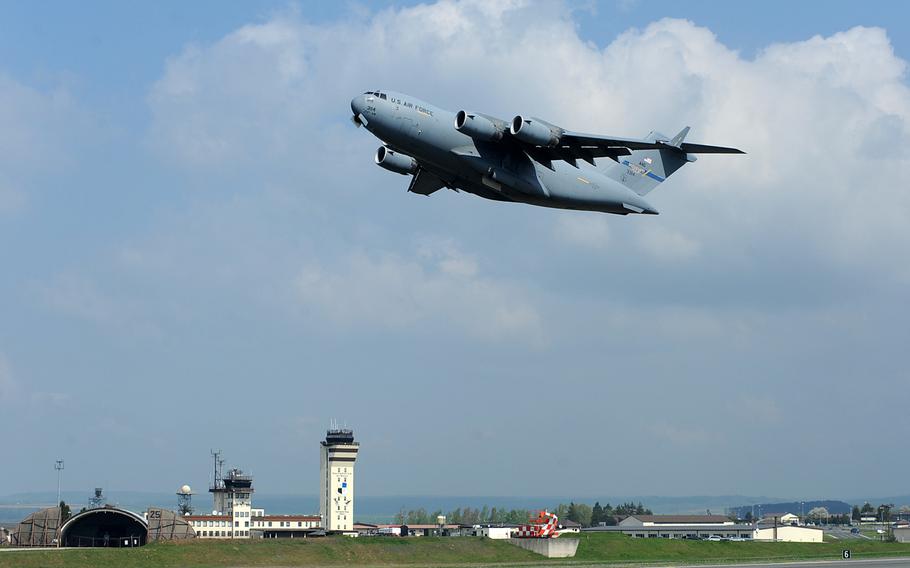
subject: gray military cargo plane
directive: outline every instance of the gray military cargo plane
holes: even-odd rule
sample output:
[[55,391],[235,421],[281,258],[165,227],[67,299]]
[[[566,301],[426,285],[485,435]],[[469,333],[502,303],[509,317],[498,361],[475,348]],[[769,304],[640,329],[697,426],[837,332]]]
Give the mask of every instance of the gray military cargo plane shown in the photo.
[[[671,138],[654,131],[642,139],[610,137],[572,132],[536,118],[518,115],[509,122],[487,115],[463,110],[453,113],[406,95],[388,91],[368,91],[354,98],[351,102],[354,124],[365,127],[384,143],[375,154],[375,163],[388,170],[413,177],[407,191],[427,196],[444,187],[466,191],[491,200],[523,203],[554,208],[596,211],[624,215],[631,213],[654,214],[659,212],[644,199],[648,193],[686,163],[695,161],[697,153],[743,154],[739,149],[688,143],[683,141],[689,130],[688,126]],[[595,158],[610,158],[599,165]]]

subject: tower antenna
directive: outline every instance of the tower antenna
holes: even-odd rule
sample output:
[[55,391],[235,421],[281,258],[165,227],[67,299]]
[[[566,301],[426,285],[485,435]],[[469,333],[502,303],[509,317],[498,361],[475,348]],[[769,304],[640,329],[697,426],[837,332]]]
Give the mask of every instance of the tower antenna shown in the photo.
[[54,467],[57,472],[58,481],[57,494],[57,501],[56,505],[59,506],[60,502],[62,501],[61,496],[61,482],[62,472],[64,469],[64,459],[60,459],[55,461]]
[[218,489],[223,486],[222,471],[224,461],[222,457],[222,450],[218,449],[219,450],[210,450],[214,463],[213,480],[212,489]]

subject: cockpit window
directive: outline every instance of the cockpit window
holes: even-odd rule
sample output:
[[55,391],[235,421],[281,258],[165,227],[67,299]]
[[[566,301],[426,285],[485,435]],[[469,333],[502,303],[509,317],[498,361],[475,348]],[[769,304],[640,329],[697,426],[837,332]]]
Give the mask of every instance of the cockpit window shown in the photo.
[[385,93],[381,93],[380,91],[379,95],[380,99],[385,100],[387,100],[387,96]]

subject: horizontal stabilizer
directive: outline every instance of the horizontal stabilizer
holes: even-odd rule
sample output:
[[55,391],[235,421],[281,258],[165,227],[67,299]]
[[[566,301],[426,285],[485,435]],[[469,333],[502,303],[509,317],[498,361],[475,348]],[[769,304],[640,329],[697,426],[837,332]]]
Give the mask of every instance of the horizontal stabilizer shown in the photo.
[[682,143],[679,147],[683,152],[690,153],[701,153],[724,154],[745,154],[745,152],[735,148],[687,143]]

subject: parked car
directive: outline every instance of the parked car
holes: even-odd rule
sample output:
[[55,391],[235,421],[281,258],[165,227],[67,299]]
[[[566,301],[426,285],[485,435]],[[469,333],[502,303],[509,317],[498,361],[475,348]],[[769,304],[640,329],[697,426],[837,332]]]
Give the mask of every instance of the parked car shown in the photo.
[[850,530],[851,535],[852,534],[860,534],[860,529],[855,527]]

